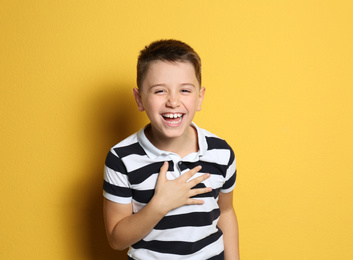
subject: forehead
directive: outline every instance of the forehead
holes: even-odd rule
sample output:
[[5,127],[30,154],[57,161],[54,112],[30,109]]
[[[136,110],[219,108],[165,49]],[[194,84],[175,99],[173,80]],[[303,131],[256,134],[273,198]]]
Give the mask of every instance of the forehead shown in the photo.
[[145,78],[143,82],[143,86],[149,86],[161,84],[166,84],[164,85],[173,84],[189,84],[187,83],[193,84],[197,84],[197,80],[195,70],[193,65],[189,62],[175,62],[163,61],[159,60],[157,61],[152,61],[149,65]]

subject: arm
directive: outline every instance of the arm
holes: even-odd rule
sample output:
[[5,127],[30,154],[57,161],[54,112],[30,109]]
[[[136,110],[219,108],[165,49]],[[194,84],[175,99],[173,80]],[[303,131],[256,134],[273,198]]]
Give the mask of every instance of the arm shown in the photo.
[[218,202],[221,213],[218,223],[219,228],[222,230],[224,239],[225,253],[225,260],[240,260],[239,251],[239,245],[238,224],[237,219],[233,207],[233,192],[229,193],[220,193]]
[[152,201],[148,204],[136,214],[132,214],[132,203],[128,204],[119,204],[108,200],[104,197],[104,215],[106,231],[109,243],[113,249],[122,250],[137,242],[147,235],[159,221],[163,218],[163,214],[159,213],[156,209],[156,205]]
[[168,165],[166,162],[162,167],[156,184],[155,193],[152,199],[146,206],[136,213],[132,215],[132,203],[128,204],[120,204],[104,199],[104,217],[107,236],[111,247],[118,250],[122,250],[143,239],[169,211],[182,205],[203,204],[203,200],[192,199],[190,198],[196,195],[209,192],[211,188],[190,189],[208,178],[210,174],[205,174],[189,181],[188,180],[202,168],[200,166],[196,167],[174,180],[168,180],[166,176]]

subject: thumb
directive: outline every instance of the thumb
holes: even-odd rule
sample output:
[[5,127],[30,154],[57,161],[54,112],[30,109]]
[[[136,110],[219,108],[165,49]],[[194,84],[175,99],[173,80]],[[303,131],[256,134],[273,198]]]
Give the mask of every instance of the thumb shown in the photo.
[[159,175],[157,181],[157,186],[159,182],[163,183],[167,181],[167,179],[166,174],[169,167],[169,163],[166,161],[165,161],[160,169]]

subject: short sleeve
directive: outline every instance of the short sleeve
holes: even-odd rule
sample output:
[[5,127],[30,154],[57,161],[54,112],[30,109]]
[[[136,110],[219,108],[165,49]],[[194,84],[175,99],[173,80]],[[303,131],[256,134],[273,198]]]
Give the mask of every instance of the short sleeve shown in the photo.
[[230,156],[226,171],[225,177],[225,181],[221,189],[222,194],[223,193],[227,193],[231,192],[234,188],[236,183],[236,163],[235,156],[233,151],[229,146],[230,152]]
[[132,202],[132,193],[130,187],[127,173],[126,168],[123,162],[114,151],[112,148],[109,152],[106,158],[104,169],[103,195],[107,199],[117,203],[123,204],[127,204]]

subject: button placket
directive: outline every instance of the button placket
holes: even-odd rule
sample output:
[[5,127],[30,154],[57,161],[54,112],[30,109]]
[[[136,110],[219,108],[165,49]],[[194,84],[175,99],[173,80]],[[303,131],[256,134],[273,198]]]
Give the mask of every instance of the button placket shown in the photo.
[[184,172],[186,171],[184,170],[188,170],[187,165],[186,167],[182,161],[179,161],[177,164],[178,169],[180,173],[180,175]]
[[180,161],[176,164],[179,174],[180,177],[182,171],[180,167],[181,163],[181,161]]

